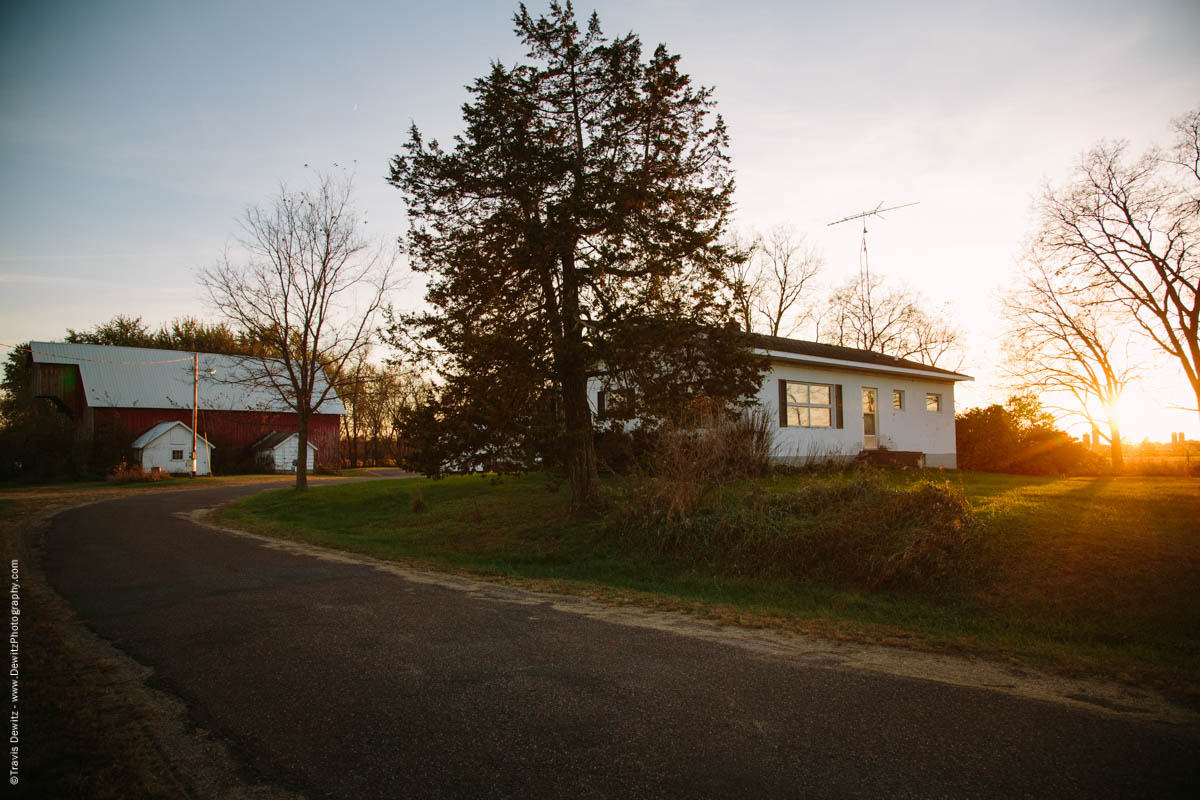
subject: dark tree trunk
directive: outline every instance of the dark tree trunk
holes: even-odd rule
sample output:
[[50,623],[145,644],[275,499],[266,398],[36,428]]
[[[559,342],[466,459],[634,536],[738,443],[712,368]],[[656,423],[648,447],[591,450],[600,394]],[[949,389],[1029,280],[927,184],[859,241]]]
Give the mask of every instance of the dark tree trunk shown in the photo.
[[1110,419],[1109,424],[1111,451],[1111,465],[1114,471],[1119,473],[1123,471],[1124,464],[1123,459],[1123,450],[1119,425],[1115,419]]
[[583,338],[573,247],[569,247],[562,256],[562,305],[561,314],[562,340],[556,359],[563,404],[565,429],[563,454],[571,490],[571,515],[576,516],[586,513],[594,507],[598,498],[598,475],[595,454],[591,413],[587,395],[587,362],[586,347]]
[[590,409],[588,405],[586,370],[579,370],[578,374],[564,375],[562,387],[565,428],[564,437],[564,457],[571,493],[571,515],[580,515],[594,508],[598,497],[598,480]]
[[298,451],[296,463],[296,481],[295,488],[299,491],[307,490],[307,452],[309,428],[309,412],[306,407],[298,415]]

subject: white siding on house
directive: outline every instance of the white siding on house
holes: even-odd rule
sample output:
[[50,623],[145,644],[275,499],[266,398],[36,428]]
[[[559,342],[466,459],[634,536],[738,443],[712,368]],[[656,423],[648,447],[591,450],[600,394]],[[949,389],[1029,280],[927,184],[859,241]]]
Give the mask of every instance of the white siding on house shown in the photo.
[[[873,369],[866,363],[860,369],[801,363],[773,358],[755,399],[769,414],[774,424],[776,459],[792,463],[814,460],[854,459],[864,448],[862,388],[875,388],[877,396],[876,446],[895,451],[912,451],[925,453],[925,466],[956,468],[956,454],[954,411],[954,381]],[[842,427],[837,427],[836,388],[831,389],[832,423],[830,427],[780,426],[780,380],[841,387],[842,409]],[[597,396],[604,388],[603,378],[595,377],[589,380],[588,395],[593,414],[598,413]],[[926,394],[939,394],[941,407],[939,412],[926,411]],[[903,409],[893,409],[893,390],[904,391]]]
[[[786,461],[831,458],[852,458],[864,449],[862,388],[877,389],[877,438],[879,447],[897,451],[924,452],[926,466],[955,468],[956,452],[954,425],[954,382],[876,372],[844,370],[773,361],[757,397],[758,402],[770,411],[775,425],[777,457]],[[779,427],[779,380],[842,386],[842,427],[817,428],[805,427]],[[939,394],[942,399],[941,412],[926,412],[925,397],[927,393]],[[904,391],[904,409],[893,409],[892,399],[895,388]]]

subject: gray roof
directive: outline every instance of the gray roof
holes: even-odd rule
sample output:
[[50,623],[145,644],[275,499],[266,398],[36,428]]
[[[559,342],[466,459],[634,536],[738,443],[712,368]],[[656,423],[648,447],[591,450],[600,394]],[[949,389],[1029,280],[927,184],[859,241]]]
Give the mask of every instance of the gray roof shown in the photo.
[[[30,342],[34,363],[78,365],[87,403],[90,407],[147,408],[191,408],[193,404],[193,353],[158,349],[49,342]],[[269,382],[268,373],[283,375],[282,360],[199,353],[199,408],[205,410],[260,411],[287,412],[292,410]],[[345,407],[332,389],[316,413],[345,414]],[[318,373],[314,395],[318,397],[327,385],[323,374]]]
[[[177,426],[184,428],[190,436],[191,432],[191,428],[182,422],[176,421],[159,423],[135,439],[131,445],[132,449],[142,449],[157,439],[170,430]],[[197,435],[198,441],[202,441],[211,449],[215,449],[203,435]]]
[[[276,431],[266,435],[257,441],[252,445],[252,449],[256,452],[260,452],[268,450],[273,450],[283,443],[294,437],[298,437],[298,432]],[[306,444],[315,451],[319,451],[319,449],[311,440]]]
[[804,356],[826,359],[856,362],[864,365],[921,371],[943,376],[948,380],[973,380],[969,376],[949,370],[906,359],[899,358],[872,351],[810,341],[752,333],[748,335],[752,347]]

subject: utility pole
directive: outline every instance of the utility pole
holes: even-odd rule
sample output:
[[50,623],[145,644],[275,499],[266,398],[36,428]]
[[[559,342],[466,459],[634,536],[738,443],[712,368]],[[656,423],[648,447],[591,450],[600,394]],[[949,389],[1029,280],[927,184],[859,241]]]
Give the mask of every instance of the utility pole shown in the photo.
[[194,352],[193,356],[194,368],[194,397],[192,422],[193,440],[193,445],[191,453],[191,475],[194,479],[197,474],[197,435],[198,413],[198,352]]

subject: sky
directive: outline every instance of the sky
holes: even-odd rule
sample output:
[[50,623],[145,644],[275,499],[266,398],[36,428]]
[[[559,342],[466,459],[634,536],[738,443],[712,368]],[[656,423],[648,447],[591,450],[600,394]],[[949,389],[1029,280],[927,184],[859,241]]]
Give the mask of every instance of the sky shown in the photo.
[[[213,264],[238,232],[237,219],[247,206],[268,202],[281,183],[301,187],[316,168],[347,167],[355,172],[358,203],[379,236],[395,237],[405,230],[405,205],[382,177],[414,121],[427,136],[446,141],[459,131],[466,86],[494,62],[515,63],[523,52],[511,29],[516,2],[141,2],[67,3],[5,3],[0,46],[0,344],[56,339],[123,314],[140,316],[153,327],[184,314],[212,318],[195,278],[198,270]],[[1082,153],[1100,139],[1127,139],[1135,152],[1168,140],[1169,122],[1200,103],[1200,5],[1191,0],[1120,2],[903,3],[617,0],[578,4],[581,15],[596,9],[608,34],[638,33],[647,49],[664,41],[697,83],[714,87],[718,110],[728,122],[737,188],[735,225],[746,230],[789,224],[824,254],[826,286],[857,275],[861,226],[828,223],[879,204],[920,203],[868,223],[871,271],[919,291],[932,305],[949,304],[951,321],[964,330],[967,356],[961,370],[977,378],[959,391],[958,408],[1003,400],[1009,391],[996,370],[1002,325],[997,294],[1014,281],[1022,246],[1035,227],[1031,201],[1045,182],[1062,182]],[[1168,409],[1190,401],[1179,369],[1161,360],[1148,366],[1141,393],[1130,399],[1129,438],[1165,440],[1177,429],[1200,439],[1197,414]],[[414,282],[396,305],[416,305],[422,292]]]

